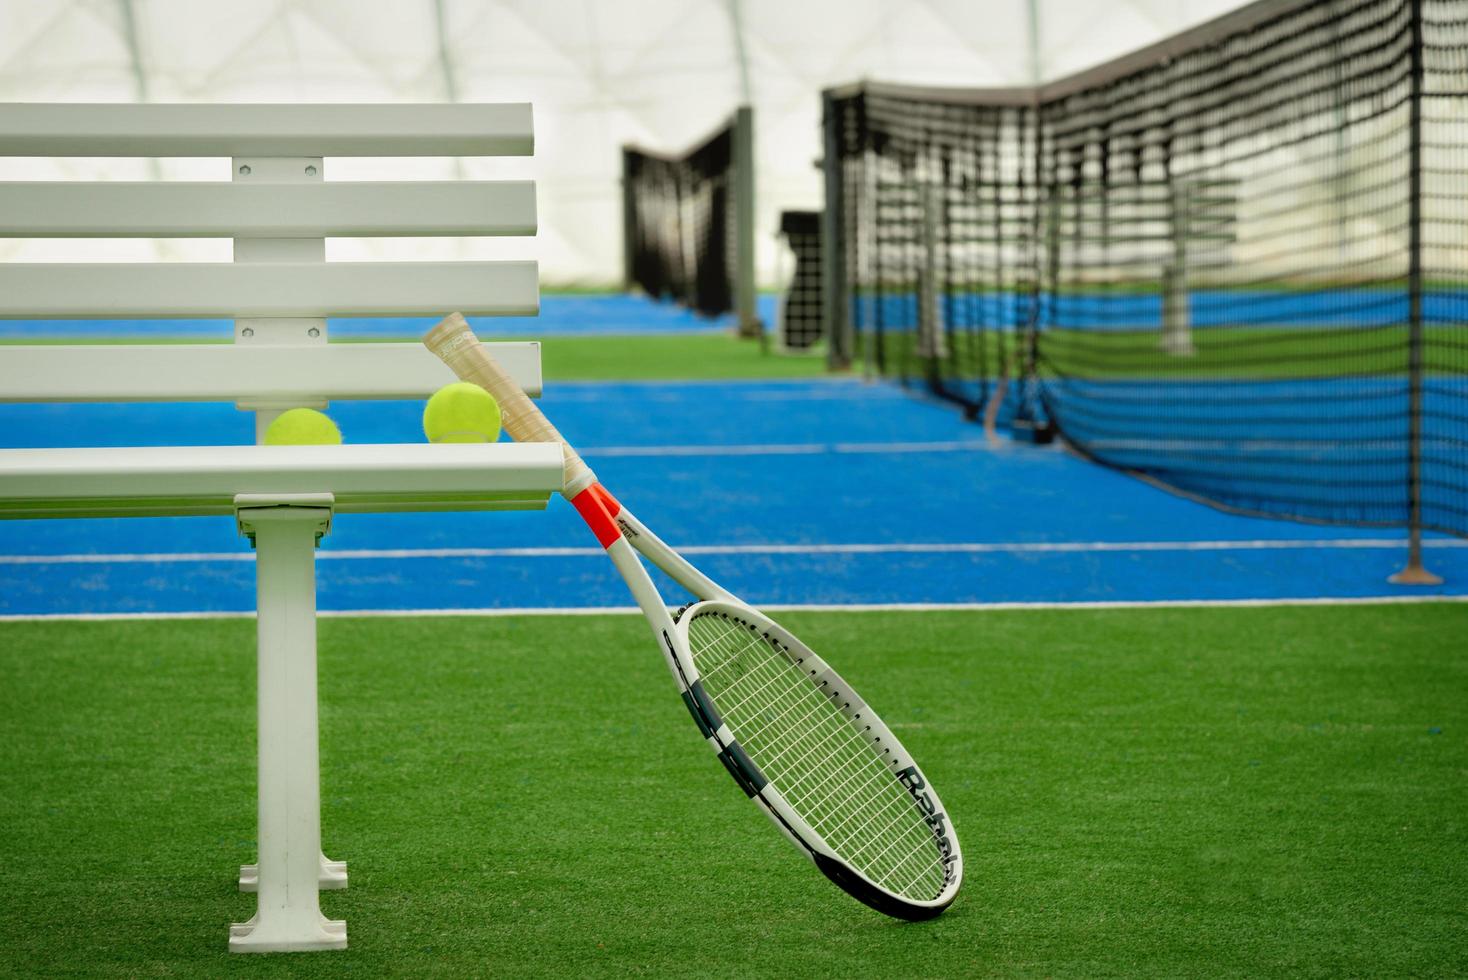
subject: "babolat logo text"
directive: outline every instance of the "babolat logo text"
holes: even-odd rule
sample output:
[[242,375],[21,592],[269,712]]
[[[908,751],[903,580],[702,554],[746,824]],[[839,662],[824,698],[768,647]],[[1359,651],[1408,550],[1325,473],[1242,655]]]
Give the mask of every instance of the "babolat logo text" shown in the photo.
[[617,522],[624,537],[629,538],[634,538],[638,536],[636,531],[625,519],[618,517]]
[[897,773],[898,778],[911,794],[918,808],[924,815],[926,822],[934,836],[944,869],[945,884],[953,879],[953,863],[956,859],[946,826],[946,815],[937,808],[931,796],[926,790],[925,781],[915,766],[911,766]]

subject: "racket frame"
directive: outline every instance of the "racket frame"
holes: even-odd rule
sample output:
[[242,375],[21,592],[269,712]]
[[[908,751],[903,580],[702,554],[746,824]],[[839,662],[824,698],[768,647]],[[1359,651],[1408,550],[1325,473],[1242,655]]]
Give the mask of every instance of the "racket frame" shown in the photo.
[[[594,482],[571,500],[605,548],[652,628],[679,693],[704,738],[736,782],[778,829],[833,882],[866,905],[893,917],[918,921],[936,916],[952,902],[962,881],[962,854],[942,801],[898,738],[844,679],[793,633],[714,582],[654,534],[601,485]],[[925,817],[944,867],[944,887],[934,899],[920,902],[885,889],[841,858],[789,803],[749,757],[702,688],[688,633],[698,615],[725,613],[745,621],[788,649],[820,690],[887,763]],[[640,560],[639,554],[700,600],[680,612],[676,621]]]

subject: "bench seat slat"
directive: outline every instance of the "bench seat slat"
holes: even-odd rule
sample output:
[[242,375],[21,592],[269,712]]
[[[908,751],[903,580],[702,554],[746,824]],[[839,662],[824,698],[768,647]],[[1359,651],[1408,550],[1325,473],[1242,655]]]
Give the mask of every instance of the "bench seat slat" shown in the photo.
[[0,182],[0,237],[271,237],[506,236],[536,233],[535,189],[532,181],[261,183],[239,182],[16,182]]
[[529,103],[485,104],[84,104],[0,103],[0,156],[88,157],[407,156],[527,156],[533,152],[533,116]]
[[439,445],[248,446],[0,449],[0,518],[233,514],[236,494],[332,493],[338,512],[541,508],[563,482],[563,453],[555,442]]
[[232,317],[372,317],[429,316],[455,310],[471,315],[535,315],[539,306],[537,265],[534,261],[506,262],[315,263],[82,263],[72,264],[0,263],[0,319],[92,318],[97,319]]
[[[245,402],[291,406],[322,400],[391,399],[421,399],[457,379],[451,370],[419,343],[373,343],[298,345],[192,344],[164,345],[21,345],[0,347],[0,403],[129,402]],[[539,342],[502,342],[487,345],[512,377],[531,397],[539,397],[542,386]]]

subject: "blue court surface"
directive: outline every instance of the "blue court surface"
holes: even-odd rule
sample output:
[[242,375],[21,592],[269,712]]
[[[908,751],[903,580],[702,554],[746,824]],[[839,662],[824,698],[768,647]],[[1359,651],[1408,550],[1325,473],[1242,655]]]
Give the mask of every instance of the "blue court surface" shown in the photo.
[[[1401,531],[1317,526],[1232,516],[1174,496],[1052,448],[985,443],[980,429],[948,406],[915,397],[891,385],[834,380],[737,383],[565,383],[549,385],[543,405],[612,491],[651,526],[717,579],[750,601],[772,605],[1085,603],[1468,595],[1468,541],[1429,538],[1427,564],[1447,580],[1441,587],[1405,589],[1385,582],[1405,558]],[[319,554],[319,606],[330,611],[625,608],[631,604],[620,580],[570,506],[556,498],[546,512],[338,516]],[[252,552],[227,518],[0,521],[0,615],[245,612],[254,609]],[[0,405],[0,431],[7,446],[249,443],[252,418],[228,405]],[[331,409],[350,443],[418,441],[421,403],[339,403]],[[681,593],[664,581],[670,602]]]
[[[482,335],[534,338],[545,336],[618,336],[729,331],[736,325],[734,316],[705,317],[670,302],[652,302],[640,296],[621,294],[567,295],[551,294],[542,296],[539,316],[470,318]],[[0,340],[24,342],[60,337],[109,339],[124,335],[136,338],[175,338],[231,340],[233,321],[208,319],[160,319],[156,320],[0,320]],[[433,318],[329,319],[328,332],[332,338],[342,340],[377,338],[418,339],[436,322]],[[757,313],[766,323],[774,322],[776,299],[772,294],[757,297]]]

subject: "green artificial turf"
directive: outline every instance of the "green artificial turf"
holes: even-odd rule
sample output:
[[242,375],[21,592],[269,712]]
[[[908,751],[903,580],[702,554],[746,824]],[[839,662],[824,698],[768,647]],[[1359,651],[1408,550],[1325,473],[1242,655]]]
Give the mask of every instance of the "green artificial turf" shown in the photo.
[[[543,375],[548,382],[594,380],[622,381],[627,380],[745,380],[823,377],[831,375],[823,351],[798,355],[782,354],[763,348],[757,340],[740,338],[728,333],[699,332],[644,335],[547,336],[536,338],[541,345]],[[497,338],[485,335],[484,340],[515,342],[528,339],[523,336]],[[382,338],[361,338],[347,342],[376,342]],[[404,336],[399,342],[417,339]]]
[[762,351],[759,342],[726,334],[701,333],[599,337],[549,337],[541,338],[543,369],[547,381],[584,380],[724,380],[824,377],[830,374],[825,357],[813,354],[786,355]]
[[327,914],[348,919],[350,950],[247,958],[226,953],[226,924],[251,915],[253,898],[232,887],[238,864],[254,859],[254,623],[249,620],[0,623],[0,974],[136,977],[541,976],[1309,976],[1460,975],[1468,971],[1468,604],[1441,605],[940,613],[808,613],[784,617],[861,689],[923,763],[947,805],[966,852],[967,878],[957,904],[933,923],[887,921],[830,886],[743,797],[697,736],[640,617],[327,619],[319,626],[324,840],[328,855],[350,861],[351,889],[321,896]]
[[[1160,349],[1160,328],[1106,331],[1049,327],[1039,334],[1035,371],[1041,378],[1153,379],[1166,381],[1197,379],[1256,380],[1319,379],[1406,375],[1409,367],[1409,329],[1404,325],[1365,328],[1207,327],[1191,331],[1195,353],[1182,357]],[[1004,369],[1015,376],[1023,362],[1020,334],[960,326],[946,337],[947,350],[939,365],[943,376],[957,380],[996,379]],[[1427,326],[1424,330],[1423,368],[1428,375],[1456,376],[1468,368],[1460,324]],[[927,359],[918,353],[918,334],[911,330],[891,330],[881,335],[881,360],[889,374],[925,375]]]

